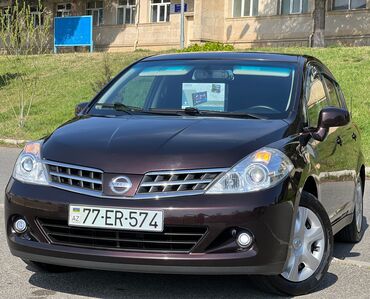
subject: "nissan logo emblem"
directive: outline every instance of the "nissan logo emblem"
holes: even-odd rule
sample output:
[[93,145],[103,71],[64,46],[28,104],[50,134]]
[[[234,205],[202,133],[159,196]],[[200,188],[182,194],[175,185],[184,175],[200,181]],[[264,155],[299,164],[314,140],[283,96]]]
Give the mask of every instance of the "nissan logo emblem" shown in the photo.
[[109,185],[112,192],[116,193],[121,195],[126,193],[132,186],[131,180],[128,177],[124,176],[121,176],[113,178]]

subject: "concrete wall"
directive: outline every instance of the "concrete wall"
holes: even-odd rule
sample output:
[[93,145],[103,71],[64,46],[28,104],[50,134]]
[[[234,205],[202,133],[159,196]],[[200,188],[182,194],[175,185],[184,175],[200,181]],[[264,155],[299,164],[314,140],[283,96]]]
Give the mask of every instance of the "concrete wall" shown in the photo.
[[[331,11],[327,13],[327,18],[325,34],[326,38],[326,44],[329,45],[336,44],[349,45],[366,46],[364,45],[370,46],[370,9],[365,10],[360,10],[348,12]],[[368,1],[368,8],[370,8],[370,1]]]
[[191,38],[191,42],[214,41],[223,41],[224,24],[225,16],[225,0],[214,0],[210,1],[204,0],[195,0],[194,19],[193,38]]
[[225,21],[225,42],[233,44],[237,47],[241,48],[259,46],[259,47],[272,46],[288,46],[293,45],[308,46],[309,37],[312,31],[312,20],[310,14],[300,14],[302,15],[274,16],[264,16],[240,18],[227,18]]

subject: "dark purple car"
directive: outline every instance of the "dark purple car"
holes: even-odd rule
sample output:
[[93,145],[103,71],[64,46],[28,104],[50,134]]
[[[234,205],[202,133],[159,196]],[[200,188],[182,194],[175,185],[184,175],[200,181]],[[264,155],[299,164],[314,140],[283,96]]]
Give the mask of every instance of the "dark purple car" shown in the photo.
[[347,242],[358,242],[362,236],[363,193],[365,182],[365,170],[359,130],[351,120],[342,91],[330,71],[319,61],[313,57],[258,53],[192,53],[148,57],[135,63],[123,71],[91,101],[77,106],[76,117],[42,140],[27,144],[18,159],[6,190],[5,207],[6,231],[11,252],[33,266],[50,271],[75,267],[136,272],[192,274],[255,274],[255,281],[265,289],[291,295],[308,293],[316,287],[327,271],[332,257],[334,235]]

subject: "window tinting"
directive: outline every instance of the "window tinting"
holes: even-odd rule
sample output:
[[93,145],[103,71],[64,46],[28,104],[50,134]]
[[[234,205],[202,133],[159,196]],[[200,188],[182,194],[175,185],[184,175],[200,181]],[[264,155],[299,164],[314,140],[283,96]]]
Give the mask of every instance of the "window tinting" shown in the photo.
[[326,97],[324,86],[321,80],[321,77],[318,71],[313,67],[307,79],[308,81],[306,85],[306,96],[308,112],[309,124],[312,127],[317,127],[318,118],[320,113],[321,109],[327,106]]
[[[280,63],[225,61],[189,61],[178,61],[141,62],[130,69],[109,88],[98,101],[99,104],[106,104],[119,103],[144,109],[181,110],[187,107],[194,107],[202,111],[216,111],[226,113],[233,112],[259,115],[265,118],[283,118],[288,115],[293,101],[293,89],[296,71],[294,64]],[[105,114],[107,110],[95,108],[92,113]]]
[[343,92],[338,84],[335,84],[335,85],[337,92],[338,95],[340,100],[341,105],[343,108],[347,108],[347,105],[346,100],[344,96]]
[[324,76],[324,80],[327,88],[329,98],[328,101],[328,105],[331,106],[339,108],[341,107],[340,102],[334,83],[332,80],[325,77]]

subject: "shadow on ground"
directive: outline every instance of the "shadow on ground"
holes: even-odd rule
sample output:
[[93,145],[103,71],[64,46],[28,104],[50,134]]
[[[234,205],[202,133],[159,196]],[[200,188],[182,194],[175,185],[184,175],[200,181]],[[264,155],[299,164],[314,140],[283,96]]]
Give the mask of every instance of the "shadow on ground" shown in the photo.
[[[68,273],[48,274],[36,272],[31,276],[29,281],[32,285],[42,289],[35,290],[31,295],[38,296],[44,296],[53,295],[57,292],[67,294],[105,298],[132,298],[136,297],[165,298],[229,298],[232,293],[232,298],[262,298],[271,297],[271,295],[261,292],[253,286],[253,281],[247,276],[210,276],[178,275],[166,275],[144,274],[112,272],[85,270],[78,270]],[[335,274],[329,273],[325,277],[317,291],[322,290],[336,283],[338,278]]]
[[[353,251],[353,249],[356,244],[354,243],[347,243],[338,241],[335,243],[333,255],[337,258],[343,260],[346,258],[350,258],[362,256],[359,252],[355,251]],[[363,217],[363,221],[362,223],[365,235],[366,231],[369,227],[369,225],[366,217]]]

